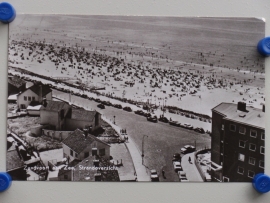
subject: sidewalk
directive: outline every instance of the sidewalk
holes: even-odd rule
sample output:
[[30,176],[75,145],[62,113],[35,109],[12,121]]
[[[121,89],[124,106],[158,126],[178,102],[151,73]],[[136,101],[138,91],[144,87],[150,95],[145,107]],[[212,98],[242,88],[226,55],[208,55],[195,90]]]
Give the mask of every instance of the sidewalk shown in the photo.
[[[194,162],[194,152],[192,153],[190,153],[183,156],[182,159],[181,164],[183,169],[186,174],[187,177],[190,182],[203,182],[203,180],[200,175],[198,170],[197,170],[196,166]],[[190,156],[191,160],[191,162],[190,164],[188,160]]]
[[[131,137],[128,137],[128,142],[125,142],[125,143],[133,161],[133,162],[137,176],[137,181],[152,181],[150,180],[150,176],[151,175],[147,174],[147,170],[145,166],[143,165],[142,164],[142,159],[140,151],[139,151]],[[110,124],[118,133],[120,136],[120,130],[121,128],[115,125],[108,119],[107,120],[105,116],[102,116],[102,119]]]
[[[128,137],[128,142],[125,142],[125,144],[130,154],[134,165],[135,171],[137,175],[137,181],[151,181],[150,178],[150,174],[147,173],[147,168],[143,165],[142,164],[142,159],[141,154],[139,150],[136,146],[134,142],[131,137]],[[121,136],[120,130],[121,128],[113,123],[112,121],[108,119],[103,115],[100,117],[105,121],[110,124],[123,140],[124,136]],[[54,96],[54,98],[60,98]],[[61,100],[65,101],[64,99],[60,99]],[[76,106],[78,106],[77,104]]]

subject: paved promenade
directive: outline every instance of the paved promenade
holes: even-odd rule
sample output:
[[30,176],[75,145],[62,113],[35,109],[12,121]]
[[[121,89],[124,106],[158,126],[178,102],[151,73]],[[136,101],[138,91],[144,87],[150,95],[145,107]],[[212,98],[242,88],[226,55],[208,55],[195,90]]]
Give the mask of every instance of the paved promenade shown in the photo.
[[[135,169],[137,176],[137,181],[151,181],[150,178],[150,174],[148,174],[148,172],[147,168],[143,165],[142,164],[142,160],[141,153],[135,144],[131,137],[128,137],[128,141],[125,143],[130,153]],[[118,126],[113,124],[111,120],[108,119],[104,116],[102,116],[102,119],[110,124],[118,133],[121,137],[120,130],[121,128]]]
[[[203,182],[203,180],[200,175],[194,162],[194,152],[192,153],[187,154],[182,157],[181,166],[182,164],[183,169],[186,173],[187,177],[190,182]],[[188,162],[189,156],[191,159],[191,163],[189,163],[189,160]]]

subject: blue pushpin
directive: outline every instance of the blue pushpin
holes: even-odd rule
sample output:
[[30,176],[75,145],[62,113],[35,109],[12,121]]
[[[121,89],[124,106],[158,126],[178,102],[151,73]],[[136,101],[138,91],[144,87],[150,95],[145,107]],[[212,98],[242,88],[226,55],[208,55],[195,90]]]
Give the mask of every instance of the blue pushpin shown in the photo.
[[11,176],[7,173],[5,173],[1,172],[0,175],[0,192],[2,192],[6,190],[11,186],[12,180]]
[[254,188],[260,193],[266,193],[270,191],[270,177],[262,173],[260,173],[256,175],[255,176],[252,182]]
[[257,49],[260,54],[264,56],[270,56],[270,37],[265,37],[267,38],[262,38],[264,39],[260,40],[257,46]]
[[16,16],[16,12],[13,6],[10,4],[6,2],[2,2],[1,4],[0,2],[0,21],[3,23],[8,23],[12,22],[15,18]]

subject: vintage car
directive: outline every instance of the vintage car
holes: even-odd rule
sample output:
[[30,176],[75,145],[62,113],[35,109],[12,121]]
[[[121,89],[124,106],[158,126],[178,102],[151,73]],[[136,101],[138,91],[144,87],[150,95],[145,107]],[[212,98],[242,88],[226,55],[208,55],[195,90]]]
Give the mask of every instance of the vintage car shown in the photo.
[[187,145],[182,148],[181,149],[181,153],[185,154],[194,152],[196,149],[194,146],[191,145]]
[[183,171],[178,171],[179,181],[182,182],[189,182],[189,181],[186,176],[186,173]]
[[158,121],[157,116],[156,115],[152,115],[148,117],[147,118],[148,121],[157,123]]
[[156,170],[154,169],[153,168],[150,172],[151,174],[150,175],[152,183],[153,182],[158,182],[159,181],[159,177]]

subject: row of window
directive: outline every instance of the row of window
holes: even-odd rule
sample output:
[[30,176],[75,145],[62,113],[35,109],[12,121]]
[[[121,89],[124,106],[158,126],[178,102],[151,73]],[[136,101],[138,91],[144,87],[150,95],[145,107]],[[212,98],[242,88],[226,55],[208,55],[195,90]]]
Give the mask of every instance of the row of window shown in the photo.
[[[240,140],[239,141],[239,147],[244,148],[246,147],[246,141]],[[249,150],[252,151],[256,151],[256,145],[252,143],[250,143],[249,146]],[[265,153],[265,148],[262,146],[260,146],[260,153],[263,154]]]
[[[105,148],[101,149],[99,149],[99,156],[104,156],[105,154]],[[85,152],[84,154],[84,158],[87,158],[89,156],[89,152]],[[73,158],[74,154],[73,150],[71,150],[70,148],[70,154]],[[75,152],[75,157],[78,158],[78,154],[76,153]],[[96,155],[93,150],[92,155],[92,156]]]
[[[255,174],[253,171],[249,170],[248,171],[247,175],[249,178],[253,178]],[[238,169],[237,173],[243,175],[244,173],[244,168],[240,167],[238,167]]]
[[[250,131],[250,137],[256,138],[258,133],[257,132],[256,130],[252,129]],[[246,128],[242,126],[240,126],[239,129],[239,133],[245,135],[246,133]],[[230,124],[230,131],[236,132],[236,125],[232,124]],[[265,140],[265,132],[262,132],[261,135],[261,140]]]
[[[256,163],[256,159],[252,157],[249,157],[248,163],[252,165],[255,165]],[[245,159],[245,155],[240,153],[238,155],[238,160],[243,161],[244,163]],[[264,161],[260,160],[259,162],[259,166],[260,168],[264,168]]]
[[35,101],[35,97],[31,96],[33,97],[30,96],[26,97],[28,96],[24,96],[24,101],[28,101],[26,100],[31,101]]

